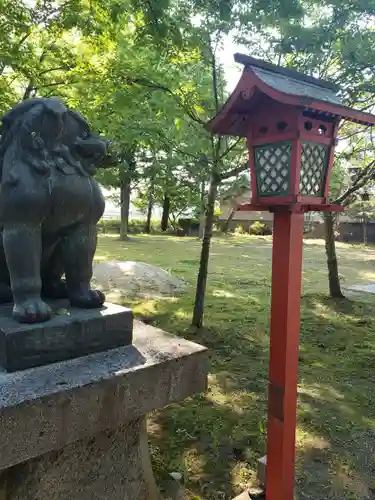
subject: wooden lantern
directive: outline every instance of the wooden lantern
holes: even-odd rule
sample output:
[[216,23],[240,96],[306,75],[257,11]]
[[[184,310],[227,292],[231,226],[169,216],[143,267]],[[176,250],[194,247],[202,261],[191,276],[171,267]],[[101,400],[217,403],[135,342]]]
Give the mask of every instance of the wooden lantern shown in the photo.
[[216,134],[246,137],[247,141],[252,184],[252,206],[259,209],[285,205],[294,205],[305,210],[331,210],[335,207],[327,207],[331,170],[332,170],[338,125],[342,119],[348,120],[366,125],[374,125],[375,115],[345,107],[336,94],[339,89],[335,84],[311,77],[289,69],[277,66],[237,53],[234,59],[246,66],[237,86],[222,109],[206,126]]
[[341,211],[342,207],[328,204],[328,196],[335,144],[339,123],[343,119],[367,125],[375,125],[375,116],[343,106],[336,94],[339,89],[331,83],[245,56],[237,54],[235,60],[245,65],[241,79],[226,103],[216,116],[208,123],[207,128],[216,134],[246,137],[249,153],[252,188],[252,201],[250,205],[241,206],[241,210],[274,211],[272,271],[272,290],[270,332],[270,360],[269,365],[266,500],[294,500],[294,468],[300,322],[300,307],[304,211]]

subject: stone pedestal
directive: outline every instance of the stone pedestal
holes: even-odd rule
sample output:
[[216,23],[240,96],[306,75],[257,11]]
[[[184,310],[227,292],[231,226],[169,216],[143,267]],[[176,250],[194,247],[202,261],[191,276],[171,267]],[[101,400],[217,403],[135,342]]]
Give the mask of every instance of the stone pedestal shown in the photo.
[[251,500],[250,497],[249,493],[245,492],[243,492],[243,493],[233,499],[234,500]]
[[206,389],[207,369],[206,351],[203,347],[168,334],[158,329],[135,321],[133,331],[133,344],[104,352],[12,373],[0,372],[0,500],[155,500],[157,496],[149,459],[145,421],[147,413]]
[[12,310],[12,304],[6,304],[0,305],[0,365],[8,371],[16,371],[74,358],[131,344],[133,327],[133,314],[131,310],[117,305],[105,303],[101,309],[80,309],[70,306],[67,300],[49,301],[50,306],[55,313],[52,319],[45,323],[29,324],[20,324],[13,319]]
[[266,478],[267,460],[267,456],[265,455],[258,460],[258,472],[257,470],[258,481],[261,487],[265,490],[266,488]]

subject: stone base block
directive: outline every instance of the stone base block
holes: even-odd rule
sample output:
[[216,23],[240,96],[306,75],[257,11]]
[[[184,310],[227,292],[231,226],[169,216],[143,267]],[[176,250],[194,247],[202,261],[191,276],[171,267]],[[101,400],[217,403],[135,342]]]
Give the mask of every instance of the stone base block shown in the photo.
[[243,493],[233,499],[234,500],[251,500],[248,492],[243,492]]
[[141,440],[146,440],[144,418],[120,425],[116,430],[104,430],[92,437],[79,440],[57,451],[50,452],[9,469],[5,475],[6,481],[6,500],[100,500],[104,499],[117,500],[157,500],[158,496],[153,477],[150,473],[148,450],[142,449]]
[[267,456],[265,455],[258,460],[258,469],[257,473],[258,481],[261,487],[265,489],[266,487],[266,474],[267,460]]
[[250,492],[246,491],[244,492],[240,495],[234,498],[233,500],[265,500],[265,494],[262,490],[258,490],[254,492],[252,489]]
[[153,500],[157,497],[148,450],[145,419],[148,413],[207,389],[207,352],[203,347],[135,321],[133,345],[14,373],[0,372],[0,500]]
[[131,310],[117,305],[106,303],[101,309],[79,309],[70,306],[66,300],[49,302],[52,308],[57,313],[49,322],[34,324],[20,324],[12,318],[12,304],[0,305],[0,365],[9,372],[25,369],[74,358],[131,344],[133,328],[133,314]]

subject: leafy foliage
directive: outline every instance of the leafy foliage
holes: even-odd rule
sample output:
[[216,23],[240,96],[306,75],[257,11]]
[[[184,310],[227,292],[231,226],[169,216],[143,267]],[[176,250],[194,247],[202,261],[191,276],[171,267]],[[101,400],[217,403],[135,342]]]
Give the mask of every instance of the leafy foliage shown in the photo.
[[[127,178],[143,202],[161,203],[166,195],[171,199],[171,219],[194,212],[199,215],[206,211],[206,233],[209,240],[217,191],[222,195],[221,183],[225,182],[225,190],[236,192],[242,175],[247,169],[244,142],[210,136],[203,126],[226,99],[224,73],[218,57],[225,35],[248,45],[250,53],[341,83],[343,102],[370,110],[375,103],[374,63],[375,59],[373,20],[375,5],[352,0],[344,6],[335,0],[314,2],[270,0],[126,0],[3,0],[0,10],[0,113],[4,112],[17,101],[35,96],[59,96],[88,117],[94,128],[113,140],[118,160],[117,166],[99,173],[99,179],[104,185],[119,188]],[[349,201],[354,191],[371,181],[372,153],[367,152],[372,142],[372,134],[359,135],[357,125],[342,127],[340,134],[344,141],[341,167],[335,168],[334,177],[349,163],[366,168],[359,182],[352,186],[343,181],[332,183],[341,186],[338,196]],[[130,167],[126,159],[130,154],[135,158]]]
[[375,203],[373,198],[366,199],[368,194],[366,191],[362,196],[358,196],[355,202],[352,203],[347,212],[349,216],[357,220],[362,222],[366,222],[374,219],[375,213]]
[[[281,22],[271,28],[265,23],[255,32],[244,24],[237,38],[257,51],[257,55],[278,64],[289,66],[314,76],[332,81],[340,85],[340,95],[344,104],[371,111],[375,105],[375,74],[373,70],[375,63],[375,33],[373,29],[375,6],[374,2],[358,2],[354,0],[346,3],[320,1],[311,3],[303,3],[304,14],[297,23],[292,19],[287,22]],[[340,159],[345,159],[344,164],[364,167],[373,161],[373,142],[371,132],[356,124],[344,124],[339,131],[339,143]]]

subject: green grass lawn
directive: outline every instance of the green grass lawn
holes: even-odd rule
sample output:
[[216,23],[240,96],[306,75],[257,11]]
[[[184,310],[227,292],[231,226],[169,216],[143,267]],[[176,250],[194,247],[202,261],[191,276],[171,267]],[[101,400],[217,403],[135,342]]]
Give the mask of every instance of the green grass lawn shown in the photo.
[[[195,239],[154,236],[140,236],[123,243],[110,236],[100,237],[97,259],[141,260],[168,270],[191,283],[191,291],[176,299],[131,303],[136,313],[155,316],[155,324],[171,332],[207,346],[210,352],[209,391],[154,414],[150,420],[150,437],[155,470],[159,478],[167,471],[179,471],[183,473],[191,498],[210,500],[230,499],[254,483],[258,458],[265,453],[266,403],[271,262],[271,240],[266,238],[236,237],[217,238],[213,242],[210,263],[205,312],[205,328],[196,333],[190,326],[195,284],[201,243]],[[334,500],[375,499],[375,310],[373,297],[357,295],[349,300],[337,302],[327,299],[327,283],[324,248],[322,241],[309,240],[305,243],[304,256],[298,419],[297,499]],[[344,286],[375,281],[375,250],[338,244],[339,266]]]

